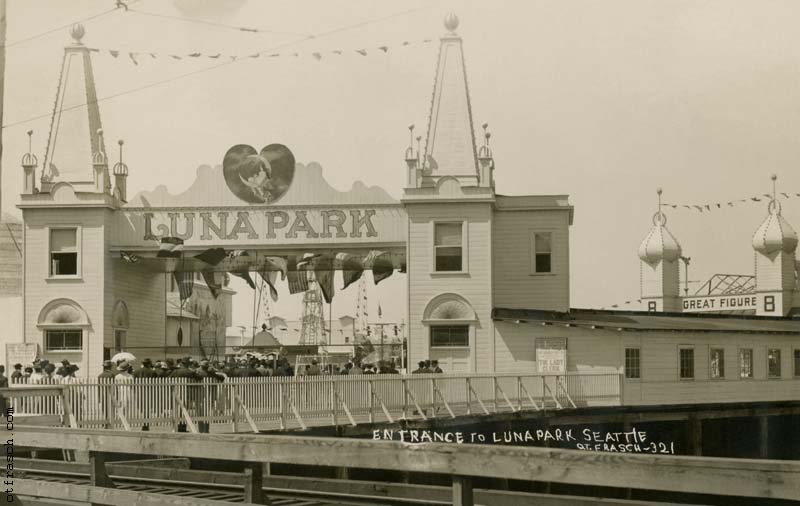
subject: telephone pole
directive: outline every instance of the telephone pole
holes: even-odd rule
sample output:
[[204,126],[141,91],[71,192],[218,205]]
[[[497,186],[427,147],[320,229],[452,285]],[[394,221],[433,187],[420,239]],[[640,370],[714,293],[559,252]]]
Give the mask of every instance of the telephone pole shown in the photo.
[[5,70],[6,38],[6,0],[0,0],[0,221],[2,221],[2,165],[3,143],[3,133],[2,126],[3,122],[4,96]]

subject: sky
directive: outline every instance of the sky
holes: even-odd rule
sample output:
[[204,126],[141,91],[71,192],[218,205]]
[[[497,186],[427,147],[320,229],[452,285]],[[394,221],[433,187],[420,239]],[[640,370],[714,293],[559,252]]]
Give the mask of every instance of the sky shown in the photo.
[[[792,0],[608,0],[432,1],[218,0],[141,0],[131,3],[133,12],[115,11],[86,21],[85,45],[102,49],[92,57],[106,140],[125,139],[129,194],[166,185],[174,195],[189,187],[199,164],[218,164],[231,144],[286,143],[300,163],[319,162],[333,187],[346,190],[357,180],[380,186],[399,199],[405,182],[404,152],[410,123],[424,136],[443,16],[451,10],[460,18],[475,127],[489,122],[496,165],[496,189],[499,194],[568,194],[576,212],[570,233],[572,307],[606,307],[640,297],[638,248],[657,208],[656,188],[664,188],[664,202],[724,205],[714,212],[666,208],[668,226],[690,258],[690,293],[715,273],[753,274],[752,234],[766,215],[766,202],[737,202],[771,191],[770,174],[778,174],[778,191],[800,194],[800,30],[800,3]],[[114,0],[9,0],[2,169],[2,211],[15,214],[23,179],[19,161],[27,147],[26,130],[34,129],[33,151],[43,160],[63,46],[70,41],[66,28],[29,40],[25,38],[112,9]],[[405,277],[397,274],[369,292],[373,316],[380,301],[385,320],[400,320],[405,314]],[[112,58],[107,49],[129,52],[250,54],[257,51],[282,52],[277,58],[242,58],[224,66],[218,59],[143,59],[138,66],[123,56]],[[239,285],[235,323],[250,326],[253,298],[246,287]],[[355,285],[334,300],[334,316],[355,313]],[[285,289],[273,313],[299,318],[300,296],[287,297]],[[783,201],[783,215],[800,228],[800,197]],[[258,33],[152,15],[187,17],[262,30]],[[367,47],[367,57],[354,51]],[[310,53],[325,54],[318,62]]]

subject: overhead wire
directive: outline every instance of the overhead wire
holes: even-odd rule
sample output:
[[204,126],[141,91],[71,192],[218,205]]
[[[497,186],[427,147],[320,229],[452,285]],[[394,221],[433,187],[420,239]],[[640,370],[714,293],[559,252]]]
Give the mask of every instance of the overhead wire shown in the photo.
[[[79,23],[86,23],[107,15],[117,11],[125,11],[119,5],[110,9],[70,22],[30,36],[5,44],[5,48],[9,48],[45,36],[72,26]],[[130,4],[141,1],[142,0],[131,0]]]
[[[235,59],[221,62],[217,64],[181,74],[168,78],[100,97],[93,101],[89,101],[63,108],[62,112],[73,110],[86,106],[91,103],[98,103],[171,83],[182,79],[214,70],[245,60],[246,59]],[[433,7],[422,7],[403,11],[379,18],[337,28],[304,37],[268,48],[260,50],[260,52],[273,51],[310,40],[385,21],[398,17],[429,9]],[[31,117],[2,125],[4,129],[42,119],[51,117],[51,112]]]
[[242,32],[247,32],[257,34],[267,34],[290,35],[310,36],[310,34],[304,33],[284,31],[280,31],[269,29],[233,25],[224,23],[195,18],[151,12],[134,9],[129,6],[128,11],[136,14],[165,19],[175,20],[184,22],[229,29]]

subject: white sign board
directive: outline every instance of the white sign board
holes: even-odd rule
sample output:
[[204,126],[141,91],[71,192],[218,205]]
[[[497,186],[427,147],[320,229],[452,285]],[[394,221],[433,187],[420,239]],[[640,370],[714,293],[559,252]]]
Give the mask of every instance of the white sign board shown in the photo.
[[684,297],[682,300],[682,311],[688,313],[711,312],[730,311],[757,310],[757,295],[727,295],[725,296]]
[[535,343],[536,353],[537,371],[541,373],[562,373],[566,372],[567,358],[567,347],[566,338],[536,338]]
[[6,346],[6,351],[7,371],[11,371],[13,369],[13,365],[17,363],[23,364],[23,366],[32,364],[37,357],[38,353],[38,345],[35,343],[8,343]]

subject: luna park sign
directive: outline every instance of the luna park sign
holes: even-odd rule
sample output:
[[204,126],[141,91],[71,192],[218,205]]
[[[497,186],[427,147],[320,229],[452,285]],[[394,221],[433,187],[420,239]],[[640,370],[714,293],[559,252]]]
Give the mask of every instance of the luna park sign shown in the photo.
[[282,209],[269,206],[279,201],[287,192],[294,178],[295,170],[295,158],[290,149],[282,144],[269,144],[259,151],[248,145],[239,144],[230,148],[223,158],[223,176],[230,191],[244,202],[255,205],[268,205],[268,209],[236,210],[193,210],[144,212],[144,240],[159,240],[165,237],[177,237],[187,242],[231,242],[246,243],[259,240],[287,241],[298,240],[322,241],[326,239],[349,240],[369,240],[378,237],[380,228],[395,229],[385,222],[395,216],[382,210],[349,206],[327,209],[316,205],[307,209]]

